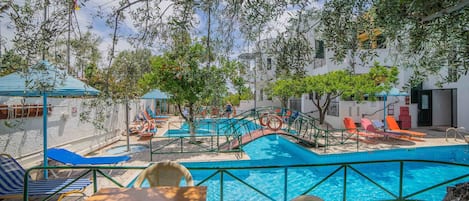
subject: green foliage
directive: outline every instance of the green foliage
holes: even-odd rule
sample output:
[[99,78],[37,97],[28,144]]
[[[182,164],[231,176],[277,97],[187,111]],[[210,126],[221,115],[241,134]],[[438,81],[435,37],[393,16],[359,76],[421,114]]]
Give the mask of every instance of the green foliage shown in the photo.
[[94,35],[88,31],[80,37],[76,39],[70,39],[70,45],[72,53],[75,57],[75,70],[70,69],[71,73],[75,75],[79,74],[80,71],[82,75],[87,67],[88,66],[97,66],[101,57],[101,52],[99,52],[98,45],[102,42],[101,38]]
[[145,72],[151,71],[150,59],[152,55],[150,50],[146,49],[138,49],[133,51],[123,51],[118,54],[113,63],[108,73],[110,74],[108,85],[110,94],[113,99],[121,99],[128,98],[132,99],[137,98],[143,95],[143,91],[138,84],[138,80],[141,79]]
[[[326,47],[333,51],[335,60],[341,62],[348,56],[357,56],[365,62],[372,61],[376,54],[371,50],[364,50],[357,48],[358,43],[357,38],[359,33],[367,33],[371,40],[373,36],[372,32],[376,29],[380,30],[387,39],[388,43],[392,45],[393,53],[389,57],[398,66],[409,68],[413,73],[407,85],[410,87],[420,83],[430,76],[437,81],[438,87],[444,83],[453,82],[469,72],[468,53],[469,35],[467,29],[467,23],[469,19],[469,8],[464,2],[457,0],[429,1],[423,0],[371,0],[332,0],[325,3],[322,18],[322,35],[326,42]],[[453,73],[442,73],[450,70]]]
[[[10,1],[8,7],[11,9],[8,9],[7,13],[12,21],[15,32],[14,38],[11,40],[14,44],[14,48],[17,53],[27,60],[28,64],[34,64],[43,55],[50,60],[61,55],[60,53],[51,51],[55,44],[63,35],[67,30],[67,26],[65,26],[68,20],[68,13],[69,7],[72,2],[60,0],[49,0],[42,2],[32,1],[16,2]],[[49,9],[46,21],[43,17],[44,6],[54,6],[54,9]]]
[[239,92],[235,94],[230,94],[224,98],[224,102],[229,102],[233,105],[238,105],[238,107],[242,99],[243,100],[249,100],[253,98],[253,95],[248,88],[245,88],[245,89],[240,92]]
[[398,79],[397,77],[398,73],[397,67],[389,67],[380,66],[377,62],[368,73],[356,75],[344,70],[332,71],[322,75],[308,76],[299,82],[304,83],[304,86],[300,88],[297,94],[314,94],[314,98],[313,102],[320,114],[320,121],[321,125],[323,122],[331,101],[338,97],[352,97],[353,100],[360,101],[367,97],[371,100],[375,100],[375,95],[384,90],[389,90],[393,85],[397,83]]
[[[168,51],[163,55],[151,57],[151,72],[144,74],[143,78],[140,82],[140,86],[148,88],[157,88],[172,95],[170,101],[178,105],[179,111],[183,117],[189,124],[191,136],[195,136],[195,109],[211,98],[213,94],[217,94],[220,90],[215,90],[216,87],[223,88],[224,84],[224,80],[221,76],[221,70],[215,67],[205,68],[201,66],[201,62],[204,58],[204,54],[205,50],[203,45],[199,43],[192,43],[187,34],[183,33],[174,36],[174,43],[172,51]],[[190,110],[186,116],[182,111],[182,107],[186,107]],[[190,138],[193,142],[196,139]]]
[[0,60],[0,77],[17,71],[22,70],[24,66],[27,66],[26,60],[21,57],[21,56],[17,54],[12,50],[10,50],[1,55]]
[[221,60],[220,60],[223,71],[223,73],[227,81],[231,84],[233,88],[236,92],[237,93],[233,95],[229,95],[226,99],[231,101],[230,102],[235,105],[239,104],[240,100],[245,100],[249,99],[252,95],[249,89],[246,85],[247,85],[247,80],[246,82],[245,78],[247,74],[247,69],[245,65],[243,63],[222,58]]
[[269,94],[272,96],[277,97],[281,100],[282,107],[286,108],[287,106],[288,99],[293,96],[297,96],[301,95],[301,90],[302,86],[300,81],[299,80],[301,79],[280,79],[276,81],[269,87],[270,89]]

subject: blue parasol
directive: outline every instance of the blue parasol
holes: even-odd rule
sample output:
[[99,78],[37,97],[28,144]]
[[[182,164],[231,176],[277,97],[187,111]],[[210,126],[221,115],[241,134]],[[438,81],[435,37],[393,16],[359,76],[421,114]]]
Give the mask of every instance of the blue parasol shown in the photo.
[[[100,92],[92,87],[88,86],[88,85],[58,69],[47,61],[40,61],[40,62],[30,67],[26,73],[15,72],[0,78],[0,96],[13,96],[34,97],[43,96],[43,145],[43,161],[44,167],[47,167],[47,127],[48,116],[47,103],[47,97],[50,96],[82,96],[86,95],[95,96]],[[47,178],[47,171],[45,168],[44,173],[44,177]]]
[[390,96],[396,96],[394,97],[401,96],[408,96],[410,95],[406,92],[402,92],[398,89],[394,87],[387,91],[383,91],[377,94],[376,95],[376,96],[381,97],[383,97],[384,108],[383,112],[384,116],[384,125],[383,129],[386,130],[387,126],[386,119],[386,105],[387,97]]

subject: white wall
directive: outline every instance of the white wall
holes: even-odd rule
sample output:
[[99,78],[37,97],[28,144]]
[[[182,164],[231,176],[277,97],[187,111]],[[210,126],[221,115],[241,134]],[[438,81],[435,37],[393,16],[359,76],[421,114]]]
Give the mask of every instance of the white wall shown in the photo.
[[469,130],[469,75],[460,79],[458,83],[457,94],[457,114],[457,126],[460,127],[464,127]]
[[[241,100],[240,103],[239,107],[236,108],[237,114],[239,114],[245,111],[246,111],[250,110],[254,108],[254,100]],[[257,101],[256,104],[257,107],[269,107],[267,106],[281,107],[281,105],[280,101],[274,100],[267,100],[263,101]]]
[[432,95],[432,101],[433,105],[432,106],[432,125],[435,126],[450,126],[451,124],[451,91],[449,90],[433,90]]
[[[103,123],[105,130],[96,129],[91,123],[86,123],[80,120],[80,113],[87,109],[83,104],[91,99],[73,98],[48,98],[48,104],[52,104],[52,111],[48,118],[48,147],[64,147],[73,151],[84,154],[111,143],[121,138],[126,128],[125,105],[100,106],[105,108],[106,119]],[[43,139],[42,131],[43,129],[42,116],[40,117],[35,117],[13,118],[4,120],[0,120],[0,152],[9,154],[17,158],[23,163],[34,163],[38,161],[42,161]],[[14,105],[21,104],[23,97],[0,97],[0,104]],[[42,104],[42,98],[24,98],[25,103],[34,104]],[[134,107],[129,113],[130,121],[132,121],[136,111],[134,103],[129,106]],[[97,113],[92,109],[91,117]]]
[[[468,105],[469,99],[469,75],[463,75],[457,82],[445,84],[440,88],[435,87],[436,79],[429,77],[423,85],[423,89],[457,89],[457,126],[462,127],[469,128],[469,111],[469,103]],[[435,108],[435,104],[439,104],[434,102],[433,105]],[[442,71],[443,74],[447,72]],[[435,114],[438,115],[440,114]]]

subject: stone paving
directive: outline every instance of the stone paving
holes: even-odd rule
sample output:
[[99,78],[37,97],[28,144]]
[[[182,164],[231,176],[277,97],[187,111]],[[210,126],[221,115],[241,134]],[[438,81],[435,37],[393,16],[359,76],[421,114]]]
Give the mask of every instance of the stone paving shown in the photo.
[[[463,139],[459,138],[455,139],[453,135],[450,138],[446,139],[444,129],[422,128],[412,130],[428,133],[423,142],[412,142],[393,139],[383,139],[378,141],[378,144],[372,144],[360,143],[359,146],[358,151],[364,151],[381,150],[399,148],[410,148],[428,146],[437,146],[463,144],[467,144]],[[232,153],[178,153],[174,154],[162,154],[153,156],[153,162],[165,160],[170,160],[182,162],[195,161],[211,161],[234,160],[245,160],[250,158],[246,154]],[[357,144],[344,144],[346,145],[334,146],[328,147],[327,151],[323,147],[317,148],[307,148],[318,154],[324,154],[350,152],[357,152]],[[131,154],[132,158],[130,161],[119,165],[128,166],[147,166],[150,162],[149,151],[144,151],[142,152]],[[115,170],[110,173],[113,178],[125,185],[132,181],[138,174],[141,170],[133,170],[123,171]],[[113,147],[125,145],[127,144],[126,136],[122,136],[122,140],[119,141],[106,147],[91,153],[93,155],[104,155],[106,150]],[[102,177],[99,177],[99,187],[116,187],[110,181]],[[130,136],[130,144],[134,145],[137,144],[148,145],[149,141],[139,141],[138,137],[134,136]],[[157,130],[156,136],[161,136],[168,130],[168,123],[167,123]],[[92,188],[87,188],[87,194],[92,194]],[[171,121],[179,120],[178,118],[172,117]],[[175,128],[173,124],[170,128]]]

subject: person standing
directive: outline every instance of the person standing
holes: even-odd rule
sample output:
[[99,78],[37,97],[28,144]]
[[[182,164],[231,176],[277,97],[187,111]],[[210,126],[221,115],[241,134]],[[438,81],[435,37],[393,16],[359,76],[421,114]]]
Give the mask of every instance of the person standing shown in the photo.
[[230,118],[233,108],[231,107],[233,107],[230,102],[227,102],[226,109],[225,108],[225,113],[228,118]]

